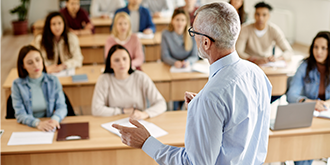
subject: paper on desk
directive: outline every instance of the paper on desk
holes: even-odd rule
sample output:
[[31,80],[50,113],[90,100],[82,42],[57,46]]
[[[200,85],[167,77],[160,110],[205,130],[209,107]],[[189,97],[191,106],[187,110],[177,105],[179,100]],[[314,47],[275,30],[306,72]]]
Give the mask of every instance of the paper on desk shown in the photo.
[[267,63],[262,65],[262,66],[269,67],[273,67],[282,68],[286,67],[286,62],[284,60],[281,60],[273,62],[269,62]]
[[[156,138],[163,136],[169,133],[167,133],[167,132],[156,125],[152,123],[144,121],[145,120],[139,120],[140,123],[149,131],[150,135]],[[129,118],[125,118],[123,119],[122,119],[115,121],[103,124],[101,124],[102,127],[111,132],[119,136],[121,136],[121,135],[118,130],[112,127],[112,124],[117,124],[128,127],[136,127],[129,122]]]
[[145,34],[141,32],[138,32],[137,34],[138,38],[143,39],[153,39],[154,38],[154,34],[153,33],[149,34]]
[[37,131],[39,132],[13,132],[9,140],[7,145],[24,145],[41,144],[52,144],[53,139],[54,135],[54,132],[41,132]]
[[170,71],[172,73],[178,73],[187,72],[191,72],[192,70],[190,65],[186,66],[188,67],[182,68],[176,68],[175,66],[171,66]]
[[61,71],[57,73],[50,73],[53,75],[57,77],[65,77],[75,75],[75,68],[69,68],[71,69],[66,69]]
[[200,72],[202,73],[209,74],[209,65],[210,67],[209,63],[201,63],[197,62],[199,63],[194,63],[192,67],[192,71]]
[[316,117],[325,118],[329,118],[330,120],[330,110],[325,110],[327,111],[317,112],[319,111],[314,111],[314,116]]

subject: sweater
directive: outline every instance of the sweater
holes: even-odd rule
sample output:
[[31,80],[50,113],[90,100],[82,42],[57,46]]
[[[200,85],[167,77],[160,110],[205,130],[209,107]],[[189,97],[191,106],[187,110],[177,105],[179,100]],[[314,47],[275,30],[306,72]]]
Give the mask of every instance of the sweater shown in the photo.
[[112,116],[122,114],[121,108],[132,108],[134,107],[147,113],[148,113],[149,117],[154,117],[166,111],[166,103],[164,99],[150,78],[144,73],[140,71],[136,70],[127,78],[123,80],[116,79],[114,74],[105,73],[100,76],[95,86],[92,102],[92,115],[97,116]]
[[268,57],[273,55],[272,51],[275,44],[280,48],[283,52],[282,56],[287,60],[288,60],[292,57],[293,51],[289,43],[286,39],[283,33],[280,29],[279,27],[274,24],[270,23],[268,23],[266,32],[263,36],[259,37],[255,34],[255,27],[253,22],[252,24],[244,25],[243,26],[237,41],[236,45],[236,49],[238,53],[241,58],[246,59],[250,58],[251,56],[264,57]]

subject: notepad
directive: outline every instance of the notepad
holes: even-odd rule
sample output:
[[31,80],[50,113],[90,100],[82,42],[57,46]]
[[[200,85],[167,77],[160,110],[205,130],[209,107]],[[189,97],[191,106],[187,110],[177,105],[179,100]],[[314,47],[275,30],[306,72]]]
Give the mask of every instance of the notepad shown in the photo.
[[60,128],[58,131],[57,139],[55,140],[59,141],[74,140],[89,139],[89,123],[87,122],[84,122],[80,123],[70,123],[60,124]]
[[36,132],[13,132],[9,140],[7,145],[26,145],[43,144],[52,144],[53,139],[54,135],[54,132],[44,132],[38,131]]
[[186,66],[188,67],[182,68],[176,68],[175,66],[171,66],[170,71],[172,73],[180,73],[187,72],[191,72],[192,70],[190,65]]
[[138,37],[138,38],[143,39],[153,39],[154,38],[154,34],[153,33],[149,34],[145,34],[141,32],[137,32],[139,33],[136,33]]
[[[152,123],[143,120],[139,120],[140,123],[149,131],[150,135],[156,138],[163,136],[169,133],[167,133],[167,132],[156,125]],[[107,123],[103,124],[101,124],[102,127],[111,132],[119,136],[121,136],[120,132],[116,129],[112,127],[112,124],[117,124],[128,127],[136,127],[129,122],[129,118],[125,118],[123,119],[122,119]]]
[[330,120],[330,110],[326,110],[328,111],[317,112],[319,111],[314,111],[314,114],[312,114],[316,117],[325,118],[329,118]]
[[262,65],[262,66],[269,67],[273,67],[282,68],[286,67],[286,62],[284,60],[281,60],[273,62],[269,62],[267,63]]
[[88,80],[88,78],[86,74],[81,74],[77,75],[73,75],[72,78],[72,82],[87,82]]

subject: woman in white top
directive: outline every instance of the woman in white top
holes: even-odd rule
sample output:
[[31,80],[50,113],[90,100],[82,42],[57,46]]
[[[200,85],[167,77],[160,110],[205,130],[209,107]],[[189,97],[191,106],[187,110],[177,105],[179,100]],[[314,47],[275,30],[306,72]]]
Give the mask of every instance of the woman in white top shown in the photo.
[[126,5],[124,0],[92,0],[91,3],[90,9],[91,17],[111,18],[113,18],[115,11],[120,8],[125,7],[125,5]]
[[68,28],[64,18],[60,12],[52,12],[47,16],[44,27],[42,35],[38,35],[35,39],[31,44],[41,51],[48,73],[60,72],[64,69],[69,68],[81,67],[82,65],[83,58],[79,44],[79,40],[76,35],[70,32]]
[[132,34],[130,16],[125,12],[121,12],[117,13],[114,19],[113,26],[113,30],[112,28],[111,34],[107,39],[105,45],[105,51],[104,55],[106,60],[107,56],[107,55],[110,49],[113,45],[119,44],[123,46],[128,50],[132,60],[132,65],[133,69],[139,69],[139,68],[142,64],[144,60],[144,54],[142,49],[142,45],[139,39],[136,34]]
[[156,116],[166,111],[166,102],[152,81],[145,73],[131,68],[131,59],[128,50],[120,45],[114,45],[109,51],[106,61],[106,65],[104,73],[99,78],[95,87],[92,102],[92,115],[97,116],[112,116],[122,114],[130,114],[131,119],[144,119]]

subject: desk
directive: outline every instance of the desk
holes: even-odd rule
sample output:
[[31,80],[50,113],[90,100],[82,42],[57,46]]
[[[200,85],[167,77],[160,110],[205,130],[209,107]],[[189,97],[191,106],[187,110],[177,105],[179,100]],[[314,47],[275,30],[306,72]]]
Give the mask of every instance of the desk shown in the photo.
[[[103,73],[100,71],[104,69],[104,65],[90,65],[86,66],[82,66],[81,68],[77,68],[75,74],[87,74],[88,82],[83,82],[73,83],[71,77],[60,77],[59,80],[63,86],[63,90],[69,98],[71,103],[74,108],[76,113],[86,115],[91,114],[91,104],[95,85],[99,76]],[[151,78],[162,95],[166,101],[170,101],[170,76],[168,71],[170,67],[162,63],[158,64],[155,63],[145,66],[142,65],[142,69],[146,71],[144,72]],[[12,83],[17,77],[18,79],[17,69],[13,68],[8,75],[3,85],[3,89],[5,92],[5,98],[7,99],[11,93],[11,89]],[[153,69],[157,66],[157,70]]]
[[[93,35],[89,35],[79,36],[79,42],[81,49],[81,51],[84,57],[83,63],[86,64],[94,64],[92,63],[103,64],[104,62],[104,47],[106,40],[109,36],[109,34],[95,34]],[[150,61],[155,61],[159,59],[160,59],[160,49],[161,37],[161,33],[157,32],[154,37],[153,39],[140,39],[141,43],[145,46],[145,61],[149,62]]]
[[[32,145],[6,146],[12,133],[12,132],[37,131],[35,128],[31,128],[25,125],[19,124],[14,119],[1,121],[1,129],[4,129],[5,131],[1,138],[1,165],[57,165],[61,164],[68,165],[114,165],[139,164],[148,165],[156,165],[157,163],[140,149],[133,149],[123,144],[118,136],[108,131],[101,127],[101,124],[120,119],[128,116],[122,115],[111,117],[77,116],[65,118],[62,123],[84,122],[89,121],[90,139],[86,140],[68,141],[56,141],[57,133],[56,131],[52,144],[42,145]],[[145,121],[152,122],[169,133],[170,134],[157,138],[163,143],[179,147],[183,147],[184,143],[184,139],[186,119],[186,111],[175,112],[167,112],[154,118],[148,119]]]
[[[101,165],[122,164],[134,164],[153,165],[157,163],[146,155],[142,150],[130,148],[122,144],[119,137],[102,128],[100,125],[124,117],[124,115],[118,115],[120,116],[108,117],[78,116],[74,117],[66,117],[61,123],[83,122],[88,121],[90,128],[90,140],[85,140],[58,142],[53,139],[53,144],[41,145],[7,146],[10,137],[12,132],[22,131],[36,131],[36,129],[17,123],[14,119],[1,121],[1,129],[4,129],[5,131],[1,139],[1,161],[2,165],[18,165],[22,164],[27,165],[43,165],[47,163],[49,165],[68,164],[73,165],[84,165],[97,164]],[[281,131],[270,131],[269,139],[268,152],[266,162],[276,162],[288,160],[297,160],[314,159],[324,157],[330,157],[330,120],[326,119],[314,118],[311,127]],[[180,147],[184,147],[184,138],[187,114],[187,111],[166,112],[154,118],[148,119],[147,121],[154,123],[169,133],[168,135],[158,138],[162,143]],[[131,156],[127,160],[127,155]],[[58,135],[55,132],[55,137]]]
[[[89,19],[94,26],[95,32],[95,34],[110,34],[110,26],[112,23],[112,19],[108,18],[104,19],[102,18],[94,17]],[[162,32],[163,30],[168,28],[169,23],[171,22],[171,18],[153,18],[153,21],[156,27],[156,32]],[[33,32],[34,36],[38,36],[37,35],[42,33],[44,25],[45,19],[40,19],[33,23]]]

